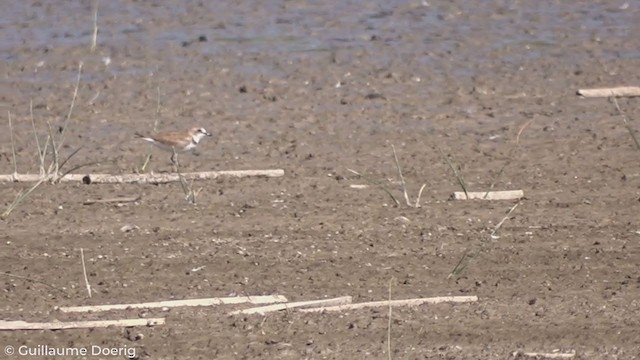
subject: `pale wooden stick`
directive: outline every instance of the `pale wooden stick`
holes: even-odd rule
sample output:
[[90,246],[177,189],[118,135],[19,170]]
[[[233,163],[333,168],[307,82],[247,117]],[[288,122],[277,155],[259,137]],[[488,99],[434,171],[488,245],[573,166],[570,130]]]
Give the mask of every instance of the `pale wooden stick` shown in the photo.
[[352,296],[345,296],[341,297],[329,299],[295,302],[271,305],[238,310],[230,312],[229,315],[246,314],[264,314],[268,312],[273,312],[283,310],[298,308],[311,308],[321,306],[335,306],[339,305],[350,304],[352,300]]
[[85,282],[89,298],[93,297],[92,296],[91,286],[90,286],[87,275],[85,263],[84,256],[83,248],[80,248],[81,258],[81,260],[83,272]]
[[529,352],[519,352],[517,351],[513,353],[514,357],[518,355],[522,355],[526,357],[538,358],[547,359],[569,359],[575,357],[576,353],[575,352],[567,353],[552,352],[552,353]]
[[388,318],[387,339],[387,344],[388,360],[392,360],[391,347],[391,327],[392,321],[391,290],[392,283],[394,279],[393,277],[392,277],[389,282],[389,288],[388,305],[389,303],[388,310]]
[[422,185],[419,191],[418,196],[416,200],[416,204],[415,206],[416,208],[420,208],[420,201],[422,194],[423,191],[427,184],[426,183]]
[[120,203],[133,202],[137,201],[141,199],[140,195],[136,197],[119,197],[115,198],[97,199],[89,199],[83,202],[83,205],[90,205],[98,203]]
[[[75,182],[73,181],[88,183],[124,183],[155,184],[175,182],[180,181],[179,174],[169,173],[167,174],[123,174],[119,175],[103,174],[90,174],[86,175],[78,174],[68,174],[61,178],[57,178],[53,174],[44,178],[47,180],[53,180],[61,182]],[[267,170],[244,170],[212,171],[203,172],[183,173],[183,177],[188,180],[200,180],[215,179],[219,177],[236,177],[240,178],[247,177],[280,177],[284,176],[284,169],[269,169]],[[0,175],[0,182],[34,182],[38,181],[43,177],[35,174],[18,174],[14,177],[13,175]]]
[[517,134],[516,139],[516,145],[520,144],[519,143],[520,137],[524,130],[531,124],[535,121],[535,118],[533,118],[529,120],[522,126],[521,126]]
[[89,306],[61,307],[58,309],[63,312],[96,312],[112,310],[137,309],[144,308],[165,308],[199,306],[205,306],[222,305],[246,303],[259,304],[263,304],[283,302],[287,302],[286,296],[278,295],[271,295],[267,296],[233,297],[194,299],[180,300],[174,300],[155,302],[123,304]]
[[19,275],[12,274],[7,272],[0,272],[0,275],[21,279],[23,280],[42,284],[53,289],[61,292],[65,294],[66,294],[65,290],[60,289],[54,286],[39,280],[34,279]]
[[365,184],[350,184],[350,188],[355,189],[364,189],[369,188],[369,185]]
[[602,88],[586,89],[579,89],[576,94],[586,97],[609,97],[613,96],[618,97],[629,97],[640,96],[640,87],[625,86],[625,87]]
[[466,194],[463,192],[454,192],[451,197],[455,200],[510,200],[519,199],[525,196],[523,190],[510,190],[508,191],[499,191],[479,192],[467,192]]
[[162,325],[165,324],[165,318],[149,318],[147,319],[131,319],[109,320],[85,321],[57,322],[36,322],[32,323],[23,321],[8,321],[0,320],[0,330],[55,330],[66,329],[89,328],[104,328],[112,326],[117,327],[150,326]]
[[371,307],[394,306],[392,307],[403,306],[416,306],[424,304],[434,304],[446,302],[462,303],[467,302],[473,302],[478,301],[477,296],[447,296],[443,297],[421,298],[414,299],[398,300],[387,301],[389,300],[381,301],[369,302],[334,306],[305,309],[299,309],[303,312],[314,312],[335,311],[352,310]]
[[503,224],[509,217],[514,210],[519,206],[520,202],[517,202],[508,212],[505,216],[496,226],[493,230],[490,235],[490,237],[494,237],[496,232],[498,231]]

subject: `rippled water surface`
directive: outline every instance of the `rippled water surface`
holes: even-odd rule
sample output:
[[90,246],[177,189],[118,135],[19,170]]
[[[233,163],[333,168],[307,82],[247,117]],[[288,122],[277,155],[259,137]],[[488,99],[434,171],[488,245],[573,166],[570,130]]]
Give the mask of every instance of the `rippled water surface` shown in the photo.
[[[222,52],[287,54],[291,57],[301,54],[359,48],[377,54],[382,64],[392,56],[404,56],[427,63],[436,55],[444,54],[452,58],[478,62],[495,60],[496,54],[504,61],[517,62],[521,59],[549,55],[549,49],[572,47],[593,41],[630,37],[639,28],[638,3],[619,1],[580,2],[576,1],[506,1],[488,2],[466,1],[378,1],[254,1],[192,1],[176,3],[166,2],[161,5],[148,1],[100,1],[98,10],[99,45],[115,55],[124,51],[125,44],[137,43],[163,57],[163,48],[196,46],[201,55],[215,55]],[[43,51],[48,48],[89,46],[92,34],[94,2],[84,1],[29,2],[6,1],[1,4],[0,27],[3,35],[0,45],[4,61],[21,61],[19,49],[26,47]],[[638,57],[638,49],[622,48],[615,53],[601,54],[605,57]],[[562,52],[565,61],[577,61],[565,58],[571,54]],[[135,50],[127,54],[135,58]]]

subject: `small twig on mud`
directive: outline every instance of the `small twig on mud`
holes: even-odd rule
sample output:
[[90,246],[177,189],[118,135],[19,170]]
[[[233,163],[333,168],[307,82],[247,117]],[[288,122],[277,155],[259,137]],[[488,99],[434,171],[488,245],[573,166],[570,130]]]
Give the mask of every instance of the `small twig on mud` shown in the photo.
[[[464,271],[469,264],[470,258],[472,258],[484,248],[485,244],[492,242],[489,241],[485,242],[481,242],[480,247],[476,253],[472,252],[468,247],[452,271],[448,274],[447,279],[451,278],[460,274]],[[492,231],[489,236],[489,240],[493,240],[497,232],[519,205],[521,201],[518,201],[507,213],[503,219],[496,225]]]
[[479,300],[477,296],[440,296],[442,297],[418,298],[414,299],[394,300],[391,301],[387,300],[350,304],[331,306],[327,307],[323,306],[311,308],[300,309],[299,312],[316,312],[327,313],[337,311],[353,310],[365,308],[378,307],[386,307],[390,306],[394,307],[399,306],[418,306],[424,304],[437,304],[446,302],[455,303],[475,302]]
[[[585,97],[607,97],[611,96],[618,97],[629,97],[640,96],[640,87],[628,86],[624,86],[620,87],[608,88],[584,89],[580,89],[577,91],[578,95]],[[603,69],[607,72],[609,72],[605,64],[601,63]]]
[[46,177],[40,177],[40,179],[30,188],[26,191],[23,190],[19,191],[14,200],[0,216],[1,219],[6,219],[19,204],[25,199],[39,186],[45,181]]
[[550,353],[536,352],[528,352],[516,351],[511,355],[515,358],[519,358],[523,357],[525,358],[546,359],[573,359],[576,355],[575,349],[574,351],[562,353],[563,352],[557,352],[557,350],[553,350],[555,351]]
[[615,97],[612,92],[612,95],[610,99],[612,100],[617,110],[620,114],[622,117],[625,127],[629,133],[633,140],[638,150],[640,150],[640,143],[635,135],[635,133],[633,129],[629,123],[627,118],[625,114],[621,109]]
[[526,122],[519,130],[516,137],[516,145],[520,144],[519,143],[520,137],[524,130],[535,121],[535,118],[532,118],[532,119]]
[[83,271],[84,278],[89,298],[93,297],[92,296],[91,286],[90,286],[87,275],[85,263],[84,256],[83,248],[80,248],[81,258],[82,267]]
[[139,170],[140,172],[144,172],[150,161],[152,157],[152,154],[148,152],[143,163]]
[[147,327],[161,325],[165,324],[165,318],[150,318],[140,319],[136,318],[134,319],[102,320],[66,321],[39,322],[35,323],[21,321],[10,321],[0,320],[0,331],[5,330],[57,330],[68,329],[89,328],[87,329],[102,328],[125,327],[127,328],[135,326],[143,326]]
[[137,195],[139,196],[131,197],[117,197],[113,198],[95,199],[88,199],[83,202],[83,205],[104,204],[107,203],[126,203],[140,201],[138,200],[142,199],[142,195]]
[[13,274],[6,272],[0,272],[0,275],[2,275],[19,279],[32,282],[41,284],[58,291],[63,293],[63,294],[67,295],[66,291],[63,290],[54,286],[39,280],[34,279],[23,276]]
[[419,191],[415,206],[416,208],[420,208],[420,202],[421,196],[423,191],[426,186],[426,183],[422,185]]
[[91,312],[95,313],[105,311],[132,309],[156,309],[165,308],[188,307],[199,306],[234,305],[247,303],[256,304],[261,304],[284,303],[288,302],[287,298],[281,295],[260,295],[251,297],[247,296],[238,296],[211,298],[192,299],[159,301],[153,302],[121,304],[99,305],[60,307],[59,310],[64,313],[75,312]]
[[264,323],[265,325],[267,318],[268,320],[268,316],[264,316],[263,319],[260,324],[259,327],[261,331],[262,335],[266,335],[265,331],[264,330]]
[[391,335],[392,313],[392,302],[391,289],[394,278],[392,277],[389,282],[388,293],[388,300],[389,304],[388,309],[388,319],[387,340],[387,344],[388,360],[392,360],[391,347]]
[[352,296],[342,296],[336,298],[293,302],[289,302],[256,307],[242,309],[229,312],[229,315],[248,314],[258,314],[265,315],[271,312],[283,311],[292,312],[301,309],[306,309],[351,304],[352,300]]
[[381,188],[394,202],[396,206],[400,206],[400,203],[386,187],[382,184],[374,180],[369,177],[359,173],[354,170],[347,168],[348,171],[351,172],[356,175],[361,177],[366,181],[372,185]]
[[[137,173],[129,174],[108,174],[93,173],[89,174],[68,174],[63,177],[58,178],[58,182],[82,182],[86,184],[92,183],[111,184],[135,183],[140,184],[161,184],[180,181],[179,176],[174,173],[152,174],[141,174]],[[185,180],[206,180],[222,178],[273,177],[281,177],[285,175],[284,169],[257,169],[255,170],[234,170],[212,171],[181,173]],[[18,174],[17,179],[11,174],[0,174],[0,183],[5,182],[36,182],[42,179],[42,176],[35,174]],[[53,176],[45,176],[45,180],[50,180]],[[89,164],[83,164],[84,166],[91,165]]]
[[504,190],[502,191],[491,191],[487,194],[486,192],[469,192],[466,194],[462,192],[458,191],[452,193],[450,199],[455,200],[516,200],[520,199],[524,197],[524,190]]
[[519,200],[508,212],[505,216],[496,226],[493,230],[490,235],[492,238],[494,237],[496,233],[507,219],[508,219],[512,212],[519,206],[520,202]]

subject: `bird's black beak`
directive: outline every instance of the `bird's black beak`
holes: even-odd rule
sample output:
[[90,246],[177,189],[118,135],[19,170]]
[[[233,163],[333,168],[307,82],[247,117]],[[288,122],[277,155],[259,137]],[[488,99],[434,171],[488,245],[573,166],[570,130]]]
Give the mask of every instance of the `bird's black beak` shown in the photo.
[[204,134],[207,136],[212,136],[212,134],[208,132]]

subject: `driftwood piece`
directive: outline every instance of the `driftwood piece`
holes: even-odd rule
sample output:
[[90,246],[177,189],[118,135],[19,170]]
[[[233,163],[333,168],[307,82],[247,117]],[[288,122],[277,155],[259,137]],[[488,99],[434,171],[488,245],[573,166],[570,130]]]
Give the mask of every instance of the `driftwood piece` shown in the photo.
[[369,188],[369,185],[367,184],[350,184],[350,188],[355,189],[364,189]]
[[570,359],[576,356],[575,352],[566,353],[554,352],[549,353],[533,352],[521,352],[517,351],[513,353],[514,357],[521,355],[527,357],[538,359]]
[[226,297],[218,298],[208,298],[198,299],[176,300],[141,303],[122,304],[85,306],[63,307],[57,308],[63,312],[96,312],[114,310],[136,309],[143,308],[167,308],[180,307],[203,306],[223,305],[249,303],[254,304],[266,304],[282,302],[287,302],[286,296],[278,295],[269,295],[267,296]]
[[122,203],[135,202],[140,200],[141,196],[139,195],[135,197],[118,197],[114,198],[96,199],[88,199],[82,203],[84,204],[82,205],[91,205],[99,203]]
[[335,306],[339,305],[350,304],[352,300],[352,296],[345,296],[341,297],[329,299],[294,302],[291,302],[251,308],[233,311],[229,313],[229,315],[246,314],[264,314],[268,312],[299,308],[311,308],[321,306]]
[[[60,178],[56,178],[52,175],[44,178],[48,181],[71,182],[82,182],[86,184],[97,183],[127,183],[150,184],[157,184],[175,182],[180,182],[180,175],[176,173],[161,173],[159,174],[122,174],[118,175],[104,174],[68,174]],[[284,176],[284,169],[269,169],[267,170],[238,170],[214,171],[183,173],[182,176],[187,180],[202,180],[215,179],[221,177],[280,177]],[[0,182],[36,182],[42,179],[41,175],[33,174],[9,174],[7,175],[0,175]]]
[[299,310],[303,312],[314,312],[335,311],[352,310],[371,307],[385,307],[412,306],[416,306],[424,304],[434,304],[446,302],[461,303],[478,301],[477,296],[446,296],[442,297],[420,298],[412,299],[368,302],[334,306],[324,307],[319,307]]
[[467,192],[465,195],[465,192],[454,192],[451,197],[452,199],[457,200],[513,200],[523,198],[524,194],[523,190],[511,190],[507,191],[502,191],[476,192]]
[[625,87],[602,88],[586,89],[579,89],[577,92],[578,95],[585,97],[612,97],[610,96],[619,97],[631,97],[640,96],[640,87],[625,86]]
[[117,327],[150,326],[161,325],[165,324],[165,318],[157,318],[139,319],[134,319],[105,320],[87,321],[82,321],[60,322],[56,321],[52,322],[36,322],[14,321],[8,321],[0,320],[0,330],[55,330],[66,329],[89,328],[103,328],[112,326]]

